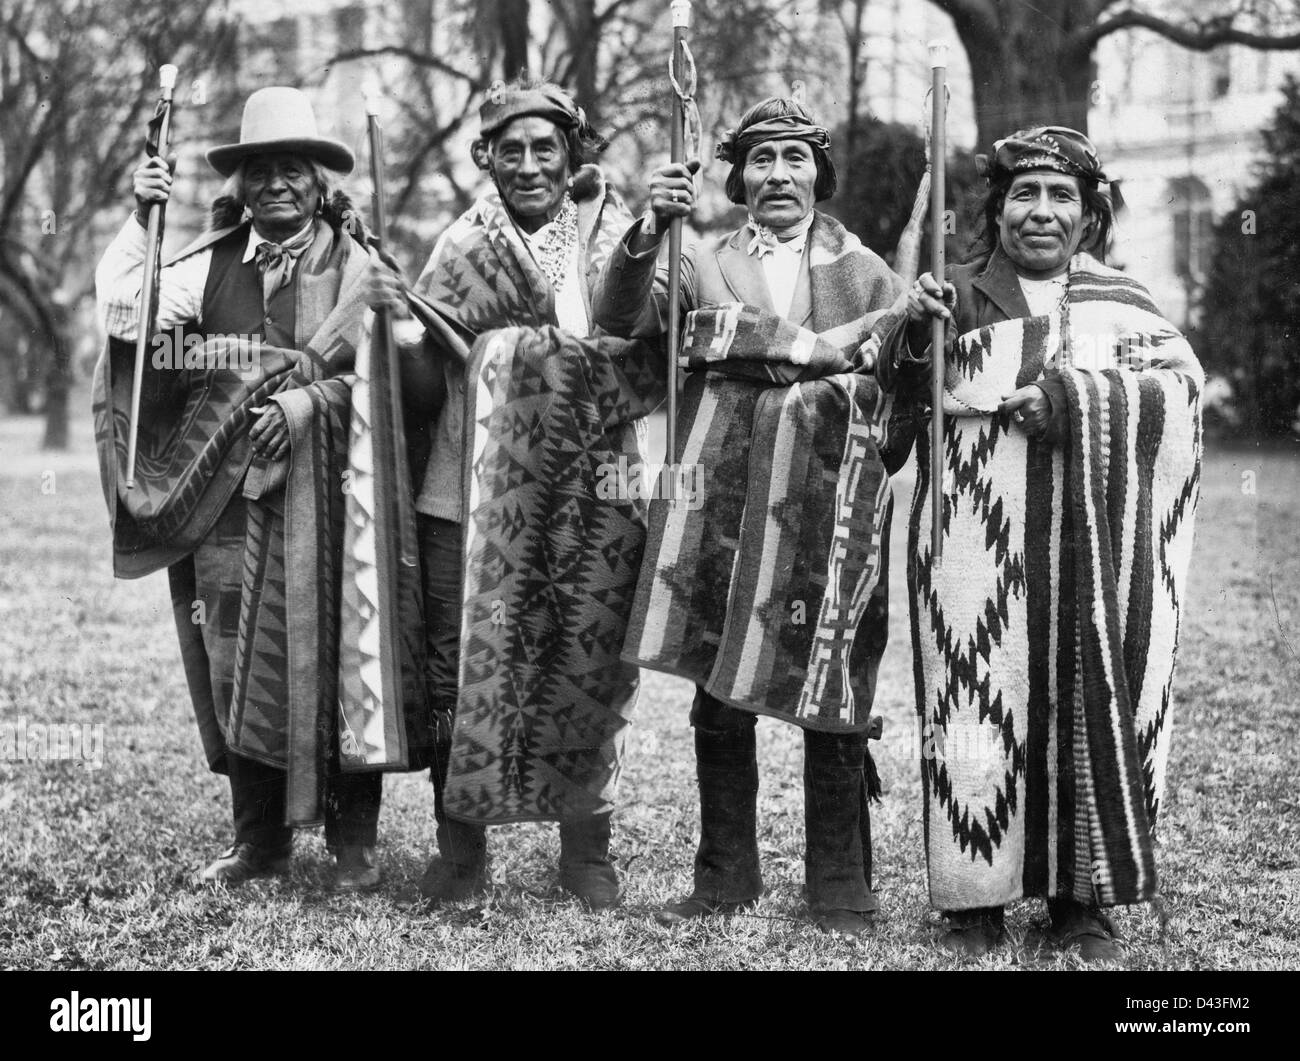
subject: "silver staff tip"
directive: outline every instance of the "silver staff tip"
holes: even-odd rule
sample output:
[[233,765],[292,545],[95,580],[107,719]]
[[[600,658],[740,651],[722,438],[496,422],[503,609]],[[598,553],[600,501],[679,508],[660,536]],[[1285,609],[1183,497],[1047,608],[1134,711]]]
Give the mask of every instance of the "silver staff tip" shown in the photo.
[[672,18],[672,24],[673,28],[681,27],[685,28],[689,27],[692,7],[691,0],[672,0],[670,6]]
[[931,68],[947,68],[949,46],[946,40],[937,39],[929,42],[928,47]]
[[175,65],[169,64],[165,64],[160,67],[159,71],[160,87],[164,89],[170,89],[175,87],[178,74],[178,69]]
[[363,94],[366,116],[379,116],[382,97],[378,92],[372,89],[368,89]]

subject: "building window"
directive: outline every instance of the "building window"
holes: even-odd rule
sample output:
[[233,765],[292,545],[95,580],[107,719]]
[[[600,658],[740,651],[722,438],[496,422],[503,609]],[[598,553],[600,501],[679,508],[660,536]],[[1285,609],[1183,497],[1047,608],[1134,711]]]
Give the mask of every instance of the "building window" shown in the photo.
[[1222,98],[1228,94],[1231,86],[1231,69],[1232,51],[1230,47],[1221,46],[1211,51],[1209,57],[1210,75],[1208,80],[1211,87],[1212,98]]
[[1169,181],[1169,196],[1173,226],[1174,270],[1186,286],[1198,285],[1203,281],[1212,243],[1213,213],[1208,187],[1198,178],[1190,175]]

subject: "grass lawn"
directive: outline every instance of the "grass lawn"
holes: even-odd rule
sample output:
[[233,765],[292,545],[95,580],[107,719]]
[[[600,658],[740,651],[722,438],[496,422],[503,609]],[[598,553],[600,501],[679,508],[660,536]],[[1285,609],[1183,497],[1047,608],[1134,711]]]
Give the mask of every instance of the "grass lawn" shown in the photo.
[[[558,838],[553,824],[492,829],[493,889],[487,899],[425,914],[412,906],[415,883],[435,849],[431,789],[423,775],[389,776],[381,824],[384,888],[372,897],[336,898],[327,887],[333,870],[318,831],[299,834],[292,874],[229,892],[196,891],[190,879],[229,839],[228,784],[204,768],[173,631],[165,574],[132,583],[112,580],[106,515],[90,446],[88,409],[79,409],[72,455],[41,455],[37,420],[8,418],[0,428],[0,721],[103,723],[105,763],[98,771],[66,762],[0,762],[0,969],[328,968],[718,969],[954,968],[963,965],[936,950],[926,892],[905,604],[901,503],[894,538],[891,635],[875,706],[886,716],[886,739],[873,747],[887,791],[873,823],[881,913],[874,937],[856,942],[827,939],[801,919],[802,847],[801,743],[796,729],[765,718],[760,725],[760,843],[768,892],[754,913],[670,933],[652,922],[652,909],[687,892],[698,821],[686,683],[647,672],[616,818],[614,852],[627,884],[622,908],[594,916],[561,897],[553,887]],[[1158,857],[1168,923],[1150,908],[1120,912],[1130,969],[1300,967],[1300,742],[1296,738],[1300,676],[1300,454],[1213,446],[1204,471],[1193,575],[1181,639],[1174,740]],[[1070,967],[1078,963],[1033,944],[1042,903],[1024,901],[1009,911],[1010,943],[971,968]],[[910,496],[910,480],[895,487],[901,499]]]

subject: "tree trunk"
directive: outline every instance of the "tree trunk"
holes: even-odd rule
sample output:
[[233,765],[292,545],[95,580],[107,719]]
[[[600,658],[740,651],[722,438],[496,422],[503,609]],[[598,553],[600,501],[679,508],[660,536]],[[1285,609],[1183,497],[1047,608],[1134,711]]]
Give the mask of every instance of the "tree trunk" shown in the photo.
[[970,63],[978,135],[977,152],[991,151],[993,142],[1017,130],[1035,125],[1065,125],[1085,133],[1095,68],[1090,50],[1068,47],[1067,40],[1082,16],[1068,2],[1044,0],[1034,5],[998,4],[996,27],[949,7]]
[[500,20],[500,39],[502,46],[502,70],[505,80],[529,74],[529,0],[501,0],[499,8]]
[[1089,96],[1093,79],[1093,64],[1086,55],[1082,60],[1066,61],[1065,57],[1022,43],[1007,42],[994,62],[987,64],[981,62],[973,81],[979,151],[991,151],[994,142],[1014,131],[1036,125],[1064,125],[1087,134]]
[[846,25],[846,40],[848,79],[847,117],[843,158],[844,162],[842,178],[846,185],[851,184],[853,163],[856,157],[857,143],[861,120],[859,111],[866,70],[863,54],[865,34],[863,24],[863,17],[868,0],[854,0],[852,7],[852,22]]
[[572,37],[570,44],[573,53],[572,72],[572,88],[578,104],[584,108],[593,124],[599,121],[600,105],[597,89],[597,69],[599,38],[596,21],[595,0],[577,0],[572,11]]
[[42,449],[63,451],[69,449],[69,397],[73,382],[70,345],[68,337],[68,313],[65,307],[53,305],[50,312],[53,329],[45,334],[49,353],[45,383],[45,432]]

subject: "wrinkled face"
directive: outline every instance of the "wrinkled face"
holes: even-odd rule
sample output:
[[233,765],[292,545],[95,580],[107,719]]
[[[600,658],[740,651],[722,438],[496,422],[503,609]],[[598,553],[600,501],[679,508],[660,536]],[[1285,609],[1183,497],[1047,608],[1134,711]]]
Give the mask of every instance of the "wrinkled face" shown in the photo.
[[288,154],[255,155],[245,162],[243,174],[245,198],[257,230],[264,235],[286,238],[300,230],[317,211],[321,200],[320,190],[310,163],[304,157]]
[[1081,241],[1089,218],[1084,209],[1080,184],[1076,177],[1049,171],[1030,171],[1014,177],[1008,190],[998,219],[1000,244],[1020,272],[1047,279],[1065,270]]
[[524,116],[513,121],[503,129],[490,146],[490,166],[504,202],[521,228],[528,232],[534,232],[555,217],[563,204],[569,173],[569,152],[563,132],[552,122],[539,116]]
[[813,208],[817,170],[812,147],[803,140],[773,140],[759,143],[750,149],[743,172],[746,206],[756,222],[767,227],[786,228],[801,221]]

